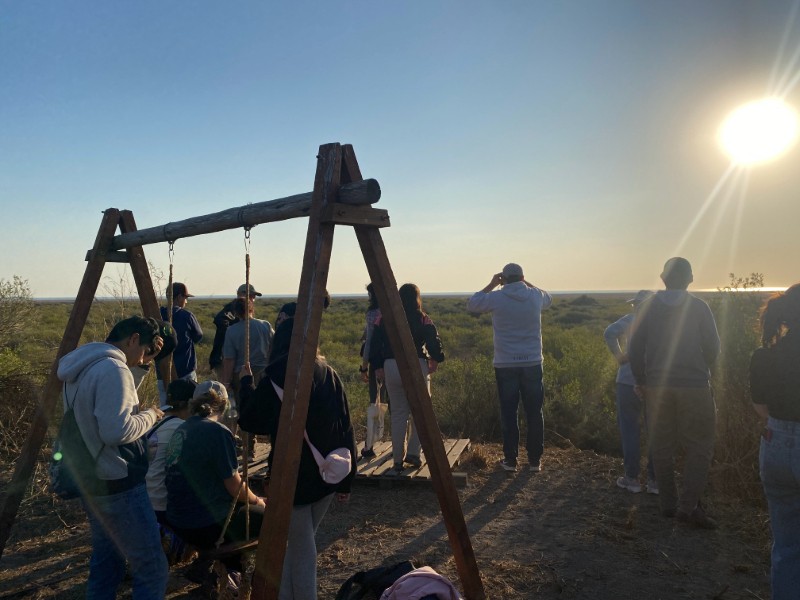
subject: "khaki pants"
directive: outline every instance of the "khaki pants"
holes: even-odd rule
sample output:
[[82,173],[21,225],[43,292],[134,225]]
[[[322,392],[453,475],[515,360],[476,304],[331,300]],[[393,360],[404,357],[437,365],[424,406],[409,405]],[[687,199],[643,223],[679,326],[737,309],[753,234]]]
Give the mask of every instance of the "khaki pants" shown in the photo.
[[[706,486],[714,447],[716,409],[710,387],[696,388],[648,387],[646,394],[650,448],[657,481],[659,488],[661,509],[691,512],[697,505]],[[675,455],[681,447],[685,450],[685,459],[680,496],[678,494],[675,479]]]

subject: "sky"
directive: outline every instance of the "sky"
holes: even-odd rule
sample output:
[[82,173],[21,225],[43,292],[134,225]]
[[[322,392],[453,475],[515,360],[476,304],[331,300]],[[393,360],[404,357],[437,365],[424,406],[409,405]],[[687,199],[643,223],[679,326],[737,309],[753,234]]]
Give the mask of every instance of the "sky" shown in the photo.
[[[742,103],[776,93],[800,108],[800,21],[796,0],[564,1],[505,0],[214,2],[203,0],[71,2],[0,0],[0,279],[24,278],[35,297],[75,297],[105,208],[130,209],[140,229],[312,190],[319,145],[332,142],[352,143],[364,177],[378,180],[392,227],[380,230],[398,283],[415,282],[424,293],[470,292],[483,288],[507,261],[522,264],[527,280],[550,291],[656,289],[664,260],[678,254],[693,262],[696,289],[726,285],[730,274],[764,273],[766,286],[786,286],[799,280],[800,147],[769,163],[735,170],[717,143],[717,131],[725,115]],[[174,277],[198,296],[231,296],[245,277],[245,233],[234,230],[176,241],[173,258]],[[263,294],[295,295],[299,285],[307,218],[253,227],[250,240],[251,280]],[[362,293],[369,277],[352,230],[337,225],[328,284],[333,294]],[[169,248],[163,243],[145,246],[145,256],[164,281],[169,267]],[[126,266],[108,264],[101,288],[113,290],[127,275]]]

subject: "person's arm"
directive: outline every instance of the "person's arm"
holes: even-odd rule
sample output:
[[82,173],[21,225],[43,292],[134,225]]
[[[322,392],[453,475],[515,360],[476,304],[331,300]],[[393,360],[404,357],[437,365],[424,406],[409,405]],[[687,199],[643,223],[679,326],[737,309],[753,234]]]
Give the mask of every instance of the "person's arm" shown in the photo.
[[714,318],[709,306],[705,303],[703,303],[705,313],[701,322],[701,346],[703,355],[707,365],[710,369],[715,363],[720,351],[720,339]]
[[108,446],[117,446],[135,441],[147,433],[164,413],[156,407],[138,413],[139,402],[132,373],[127,366],[113,363],[105,367],[101,386],[102,402],[95,403],[93,414],[97,422],[99,435],[102,442]]
[[646,368],[645,361],[645,352],[647,344],[647,316],[650,311],[644,311],[636,314],[634,318],[627,350],[628,358],[634,378],[636,382],[636,386],[641,390],[646,384],[646,379],[645,372]]
[[231,386],[233,373],[234,372],[235,362],[233,358],[229,358],[225,357],[227,358],[223,358],[223,368],[222,383],[227,387]]
[[445,356],[442,342],[435,324],[427,315],[423,315],[423,330],[425,338],[425,346],[431,360],[436,363],[431,371],[431,365],[429,360],[429,371],[434,372],[437,368],[439,363],[444,362]]
[[493,275],[491,282],[481,290],[472,295],[467,302],[467,310],[474,313],[481,312],[486,312],[491,310],[490,297],[489,293],[502,283],[502,274],[498,273]]
[[243,480],[237,470],[231,477],[223,480],[224,486],[232,498],[236,498],[239,502],[262,507],[266,506],[265,500],[252,492],[247,485],[243,485]]
[[198,343],[202,340],[203,336],[203,332],[198,320],[194,314],[190,313],[191,314],[190,325],[190,332],[191,338],[194,343]]
[[622,349],[620,342],[621,339],[625,339],[630,326],[630,321],[632,317],[626,315],[606,328],[604,332],[604,339],[607,346],[617,361],[620,366],[628,362],[628,355]]
[[766,404],[752,404],[755,411],[762,419],[767,420],[769,417],[769,412],[768,408]]

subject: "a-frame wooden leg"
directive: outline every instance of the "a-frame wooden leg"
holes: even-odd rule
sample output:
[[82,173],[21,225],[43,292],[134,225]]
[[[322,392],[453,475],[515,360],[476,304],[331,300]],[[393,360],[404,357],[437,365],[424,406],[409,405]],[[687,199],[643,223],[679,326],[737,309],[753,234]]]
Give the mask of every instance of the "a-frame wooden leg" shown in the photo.
[[322,222],[322,216],[329,203],[334,203],[341,179],[341,145],[329,144],[320,148],[298,297],[298,302],[287,368],[283,402],[274,455],[273,471],[270,478],[273,483],[269,488],[267,507],[260,534],[253,581],[252,598],[256,600],[277,600],[284,559],[302,446],[314,365],[319,339],[324,297],[332,248],[334,224]]
[[120,222],[120,212],[116,209],[106,209],[93,248],[60,345],[29,432],[16,463],[12,479],[7,488],[0,514],[0,555],[1,557],[20,504],[27,488],[52,415],[61,390],[61,385],[57,375],[58,361],[66,354],[76,348],[89,315],[92,303],[100,282],[112,239]]
[[[149,269],[142,246],[134,246],[126,250],[128,260],[140,300],[144,316],[161,320],[159,306]],[[173,360],[162,360],[158,366],[165,389],[175,377]],[[131,211],[122,210],[120,221],[120,229],[123,234],[137,231],[135,220]]]
[[[355,226],[356,235],[380,305],[390,343],[395,350],[395,356],[414,420],[431,474],[432,483],[437,494],[459,575],[467,600],[481,600],[486,598],[470,539],[429,394],[420,370],[418,360],[397,289],[397,285],[378,227]],[[363,179],[352,146],[344,145],[344,171],[351,182]]]
[[401,378],[431,474],[432,484],[437,495],[466,600],[482,600],[486,597],[466,525],[429,394],[420,367],[416,351],[397,290],[397,286],[378,227],[356,226],[355,230],[377,296],[389,341],[393,349]]

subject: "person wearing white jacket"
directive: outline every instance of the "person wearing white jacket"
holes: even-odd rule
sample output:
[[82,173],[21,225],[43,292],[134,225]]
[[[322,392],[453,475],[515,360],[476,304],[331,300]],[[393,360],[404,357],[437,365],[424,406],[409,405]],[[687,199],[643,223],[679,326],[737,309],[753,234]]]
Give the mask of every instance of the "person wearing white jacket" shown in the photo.
[[[544,398],[544,390],[542,378],[542,362],[541,311],[551,305],[552,300],[549,294],[526,281],[521,265],[509,262],[500,273],[495,274],[484,289],[475,293],[468,301],[467,310],[474,313],[491,312],[494,335],[494,365],[499,397],[504,457],[499,464],[506,471],[516,471],[519,441],[518,406],[522,402],[528,426],[526,446],[530,471],[537,472],[541,470],[544,431],[542,410]],[[503,286],[498,290],[494,289],[499,285]]]
[[130,317],[116,324],[105,341],[86,344],[60,358],[57,375],[64,384],[64,410],[71,406],[86,447],[96,460],[94,478],[81,482],[84,487],[82,499],[91,527],[92,552],[86,595],[87,599],[114,598],[119,584],[125,576],[127,561],[133,580],[133,596],[135,600],[164,598],[168,569],[153,509],[147,494],[145,480],[148,465],[144,435],[164,415],[160,409],[153,408],[140,412],[137,389],[145,372],[142,368],[158,355],[163,345],[160,321],[141,317]]

